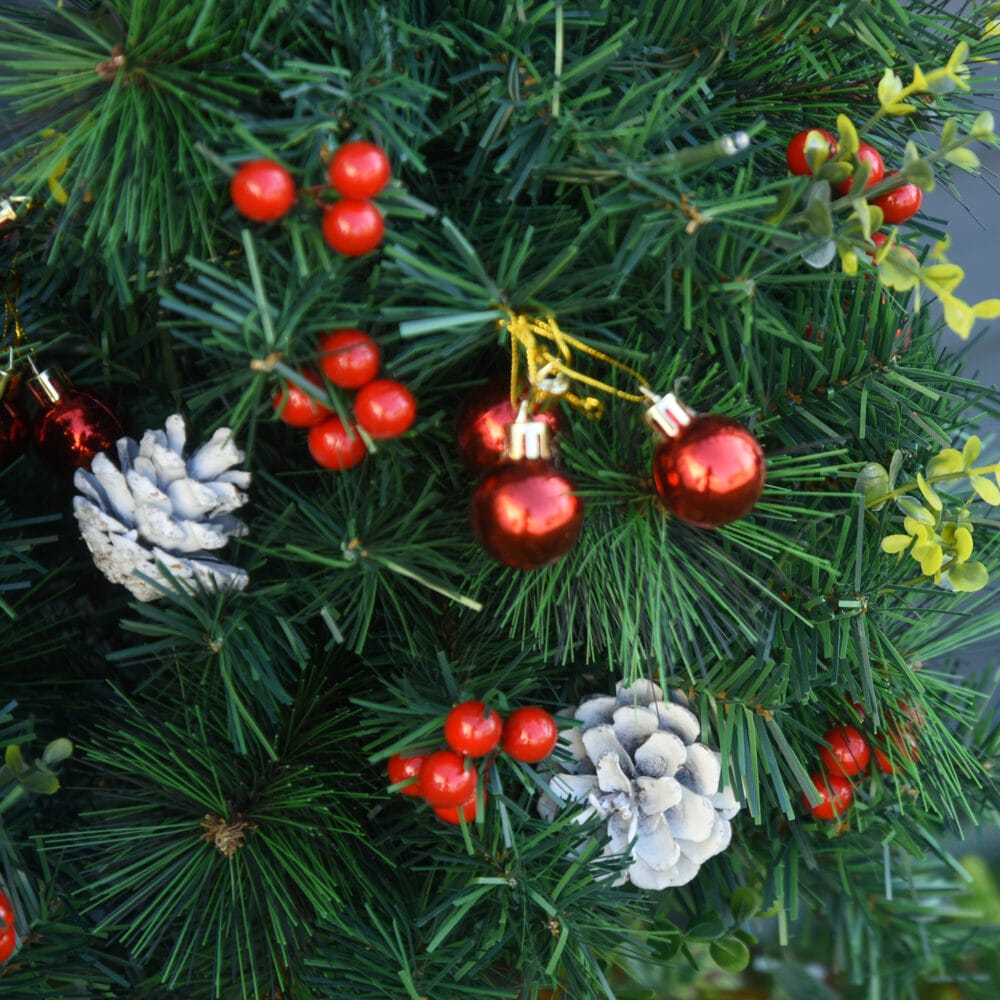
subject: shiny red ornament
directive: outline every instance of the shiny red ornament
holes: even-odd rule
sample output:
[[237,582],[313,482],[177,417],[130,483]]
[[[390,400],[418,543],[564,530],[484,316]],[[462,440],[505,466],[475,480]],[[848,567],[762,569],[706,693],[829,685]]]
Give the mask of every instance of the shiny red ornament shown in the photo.
[[[884,163],[881,154],[872,146],[865,142],[860,142],[858,151],[855,155],[859,162],[867,163],[869,167],[869,174],[864,186],[866,189],[873,186],[884,178]],[[838,193],[845,195],[850,192],[854,177],[853,173],[851,176],[834,186]]]
[[375,249],[381,241],[384,233],[384,220],[378,208],[371,202],[353,199],[343,199],[333,203],[325,212],[322,222],[322,232],[325,240],[330,247],[342,255],[351,257],[363,255]]
[[328,178],[331,185],[345,198],[358,199],[368,199],[379,193],[389,181],[391,172],[390,163],[384,151],[375,144],[365,141],[352,141],[343,144],[335,152],[328,166]]
[[500,740],[503,729],[503,720],[498,712],[481,701],[471,700],[455,705],[449,712],[444,723],[444,735],[446,743],[460,755],[472,757],[483,757],[496,747]]
[[868,766],[871,755],[870,747],[860,732],[852,725],[846,724],[833,727],[825,733],[823,739],[828,746],[824,745],[819,747],[819,755],[827,771],[832,774],[848,776],[857,774]]
[[[511,401],[509,379],[494,381],[475,389],[465,396],[458,410],[455,427],[458,457],[471,473],[481,474],[500,462],[503,454],[506,428],[515,421],[518,412]],[[533,415],[534,419],[547,422],[553,436],[562,430],[563,423],[559,410],[547,409]]]
[[0,402],[0,469],[14,461],[24,453],[31,435],[31,423],[27,412],[19,399],[8,391]]
[[742,517],[754,507],[765,484],[766,464],[764,453],[752,433],[739,422],[720,415],[694,413],[672,395],[668,393],[647,410],[647,421],[666,438],[656,446],[653,458],[653,471],[656,490],[667,509],[681,520],[700,528],[715,528]]
[[257,159],[244,163],[237,171],[230,182],[230,194],[233,204],[240,213],[253,221],[262,222],[274,221],[283,217],[294,205],[297,195],[295,183],[290,173],[278,162],[268,159]]
[[793,136],[786,148],[786,162],[790,173],[801,176],[811,176],[812,172],[805,155],[806,140],[810,133],[818,133],[827,143],[831,157],[836,155],[837,143],[834,136],[822,129],[806,129]]
[[[908,220],[919,211],[922,201],[922,190],[912,183],[907,183],[871,200],[871,204],[879,207],[883,213],[883,224],[896,225]],[[885,176],[893,176],[895,171]]]
[[331,383],[345,389],[358,389],[374,379],[379,370],[381,354],[378,344],[369,334],[357,329],[344,328],[331,330],[319,338],[319,365]]
[[418,781],[420,794],[427,803],[433,807],[457,806],[468,801],[476,792],[477,772],[474,766],[466,767],[467,759],[451,750],[438,750],[426,757],[421,767]]
[[543,760],[552,752],[558,737],[558,727],[552,715],[540,707],[526,706],[513,710],[503,726],[502,749],[514,759],[524,763],[537,763]]
[[367,453],[366,445],[355,427],[345,424],[339,416],[334,416],[310,428],[308,436],[308,448],[313,458],[321,467],[337,471],[343,471],[353,467],[360,463]]
[[33,425],[33,439],[38,452],[48,464],[64,469],[87,468],[97,454],[113,448],[117,440],[126,435],[118,417],[105,401],[87,392],[75,388],[60,371],[47,368],[29,381],[29,387],[42,408]]
[[390,784],[395,785],[408,780],[409,784],[399,789],[402,794],[413,797],[420,797],[420,792],[417,780],[426,755],[414,755],[404,756],[400,754],[395,754],[388,759],[387,766],[387,773]]
[[854,795],[853,785],[842,775],[817,773],[810,776],[821,800],[817,805],[812,805],[804,792],[802,798],[804,806],[815,816],[820,819],[831,820],[846,812],[853,801]]
[[[272,396],[272,403],[277,416],[288,425],[301,428],[310,427],[329,417],[332,411],[297,384],[287,380],[281,389]],[[306,372],[304,377],[319,388],[320,384],[318,379],[314,374]]]
[[0,963],[6,962],[14,952],[16,945],[15,915],[13,905],[6,894],[0,889]]
[[416,417],[416,400],[408,388],[400,382],[390,379],[375,379],[362,386],[354,398],[354,414],[356,422],[374,439],[389,439],[399,436],[411,427]]
[[[462,818],[467,823],[473,822],[477,815],[477,797],[474,791],[467,800],[456,806],[450,806],[434,807],[433,811],[438,818],[451,825],[459,825]],[[487,796],[485,787],[482,792],[484,808]]]
[[555,562],[570,550],[579,536],[583,521],[583,501],[575,493],[572,481],[556,469],[551,460],[548,425],[544,422],[519,418],[508,427],[506,458],[486,474],[475,491],[472,503],[472,529],[479,543],[494,559],[514,568],[533,569]]

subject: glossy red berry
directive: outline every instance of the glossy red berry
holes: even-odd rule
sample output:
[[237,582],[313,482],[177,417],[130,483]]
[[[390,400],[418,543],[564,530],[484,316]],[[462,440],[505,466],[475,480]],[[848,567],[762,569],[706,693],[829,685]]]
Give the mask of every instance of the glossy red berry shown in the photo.
[[[869,174],[865,184],[865,188],[872,187],[884,178],[884,163],[881,155],[874,147],[867,143],[861,141],[856,157],[861,162],[867,163],[869,167]],[[853,175],[833,186],[842,195],[849,193],[853,182]]]
[[375,340],[365,332],[355,329],[336,329],[324,334],[319,339],[320,365],[325,375],[333,384],[345,389],[357,389],[374,379],[378,372],[381,359],[381,352]]
[[384,233],[384,220],[378,208],[371,202],[353,199],[343,199],[333,203],[325,212],[322,223],[323,236],[328,245],[340,254],[350,257],[363,255],[375,249],[381,241]]
[[472,757],[483,757],[496,747],[500,740],[503,727],[503,721],[499,713],[481,701],[471,700],[457,704],[451,709],[446,718],[444,726],[444,737],[449,746],[459,754]]
[[367,453],[367,449],[360,435],[353,426],[344,424],[340,417],[335,415],[323,422],[310,427],[308,438],[309,451],[316,462],[322,467],[338,471],[349,469],[360,463]]
[[397,437],[411,427],[416,417],[416,401],[409,389],[401,383],[390,379],[376,379],[366,384],[358,391],[354,401],[354,413],[356,421],[372,438],[384,439]]
[[868,766],[871,754],[868,743],[862,735],[854,726],[847,724],[833,727],[824,734],[824,741],[830,746],[820,746],[819,755],[827,771],[832,774],[850,776],[858,773]]
[[[276,413],[283,422],[295,427],[310,427],[329,417],[332,411],[297,384],[287,380],[284,385],[271,399]],[[312,373],[304,373],[306,379],[319,387],[319,381]]]
[[804,806],[819,819],[831,820],[846,812],[853,800],[854,792],[852,784],[842,775],[817,773],[810,776],[821,799],[818,805],[811,805],[804,792],[802,798]]
[[514,759],[526,763],[538,763],[549,755],[555,746],[558,736],[558,728],[552,715],[540,707],[528,706],[513,710],[503,726],[502,749]]
[[835,155],[837,150],[837,144],[834,136],[822,129],[807,129],[796,134],[789,142],[786,148],[786,162],[791,173],[802,176],[808,176],[812,175],[805,153],[807,136],[812,132],[818,133],[827,142],[831,157]]
[[426,757],[421,767],[418,781],[420,795],[433,807],[457,806],[467,802],[475,793],[477,777],[475,766],[466,766],[466,759],[451,750],[439,750]]
[[240,213],[253,221],[262,222],[276,221],[286,215],[296,201],[296,187],[292,176],[281,164],[269,159],[257,159],[244,163],[230,181],[230,193],[233,204]]
[[389,161],[384,151],[373,143],[365,141],[353,141],[341,145],[334,154],[328,166],[329,183],[345,198],[356,199],[368,199],[379,193],[389,181],[391,172]]
[[[452,825],[460,825],[460,816],[467,823],[474,821],[477,815],[477,798],[475,792],[468,799],[457,806],[440,806],[433,809],[436,816],[443,821]],[[487,797],[485,787],[482,791],[484,808]]]
[[387,761],[387,772],[390,784],[395,785],[408,780],[409,784],[399,789],[402,794],[413,797],[420,797],[420,792],[417,780],[425,757],[424,755],[414,755],[404,756],[400,754],[395,754]]
[[[871,200],[871,204],[877,206],[882,210],[884,224],[894,225],[899,224],[908,220],[919,211],[922,201],[922,190],[912,183],[907,183]],[[892,176],[896,172],[891,172],[887,176]]]
[[0,963],[6,962],[14,952],[16,945],[15,917],[13,905],[6,894],[0,889]]

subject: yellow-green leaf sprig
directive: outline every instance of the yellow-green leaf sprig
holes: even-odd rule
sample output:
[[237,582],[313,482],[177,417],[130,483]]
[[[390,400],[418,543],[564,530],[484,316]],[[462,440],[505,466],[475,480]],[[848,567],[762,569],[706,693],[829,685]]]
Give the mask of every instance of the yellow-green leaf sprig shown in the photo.
[[[859,491],[866,495],[866,509],[875,510],[893,499],[903,514],[903,532],[886,536],[880,544],[884,552],[902,557],[906,553],[921,566],[919,580],[925,579],[950,590],[969,592],[981,590],[989,581],[989,572],[984,564],[971,558],[974,550],[973,521],[969,507],[977,498],[991,506],[1000,506],[1000,463],[977,467],[976,462],[982,447],[980,439],[972,435],[961,450],[947,447],[929,460],[925,473],[918,473],[915,480],[895,489],[891,489],[892,477],[877,475],[870,462],[864,471],[864,482],[859,481]],[[949,508],[940,493],[933,487],[937,484],[957,482],[965,479],[973,492],[959,507]],[[871,486],[875,481],[888,483],[891,491],[877,496]],[[906,494],[918,491],[920,499]]]

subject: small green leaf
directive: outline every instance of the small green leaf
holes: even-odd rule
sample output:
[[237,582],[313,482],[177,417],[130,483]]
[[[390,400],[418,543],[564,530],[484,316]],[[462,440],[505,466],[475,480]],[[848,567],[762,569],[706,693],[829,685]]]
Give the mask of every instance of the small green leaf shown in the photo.
[[926,500],[929,507],[933,510],[939,512],[943,509],[943,504],[939,496],[927,482],[922,474],[918,472],[916,477],[919,490]]
[[994,298],[981,301],[972,306],[972,310],[976,318],[985,319],[993,319],[1000,318],[1000,299]]
[[971,334],[976,318],[974,310],[965,302],[950,294],[938,295],[943,307],[945,321],[949,328],[963,339],[967,339]]
[[892,246],[880,262],[878,268],[879,278],[882,283],[898,291],[907,291],[916,287],[920,280],[920,267],[914,255],[903,248],[898,246]]
[[832,214],[829,206],[830,190],[828,184],[819,181],[810,188],[808,202],[801,216],[807,223],[809,232],[815,236],[827,238],[832,237],[834,230]]
[[953,566],[948,573],[948,582],[956,591],[973,592],[983,589],[989,583],[989,575],[985,566],[979,562],[965,562]]
[[971,468],[980,454],[982,447],[981,439],[976,435],[971,435],[963,446],[962,455],[963,468]]
[[902,80],[892,69],[887,67],[884,71],[883,75],[877,87],[877,95],[880,103],[884,108],[894,103],[897,97],[903,89],[903,85]]
[[837,243],[831,239],[823,241],[818,245],[801,253],[801,257],[805,263],[814,268],[820,269],[828,266],[837,255]]
[[940,143],[942,147],[947,146],[955,142],[958,137],[958,128],[954,119],[947,119],[942,128],[940,139]]
[[880,510],[884,505],[885,501],[877,502],[892,490],[889,485],[889,473],[881,464],[872,462],[863,466],[855,482],[855,492],[862,494],[868,507],[873,510]]
[[917,146],[912,140],[908,140],[905,145],[904,149],[903,162],[904,166],[908,166],[917,162],[920,160],[920,154]]
[[50,742],[45,748],[42,755],[42,760],[46,765],[51,766],[61,762],[71,756],[73,752],[73,744],[69,739],[63,738],[59,738]]
[[742,924],[756,916],[762,907],[763,897],[757,889],[748,885],[737,887],[730,897],[730,909],[736,923]]
[[990,480],[983,476],[971,476],[970,482],[977,495],[985,502],[992,506],[1000,505],[1000,489]]
[[813,175],[817,174],[830,157],[830,147],[827,140],[820,131],[813,129],[808,132],[803,148],[803,155]]
[[705,918],[689,928],[686,933],[688,938],[692,939],[705,940],[720,938],[726,932],[726,928],[717,914],[710,912]]
[[37,794],[53,794],[59,789],[60,785],[59,781],[55,774],[45,771],[36,771],[22,778],[22,783],[27,790]]
[[719,967],[726,971],[735,973],[746,969],[750,961],[750,951],[746,944],[736,936],[730,936],[711,943],[709,947],[709,951],[712,958]]
[[896,448],[891,458],[889,468],[889,486],[890,490],[895,489],[895,485],[898,479],[899,474],[902,468],[903,458],[902,450]]
[[991,142],[994,135],[994,118],[991,112],[987,111],[982,111],[977,117],[970,133],[970,137],[982,142]]
[[21,775],[26,768],[20,748],[15,743],[7,746],[5,753],[5,763],[15,777]]
[[936,523],[933,515],[918,501],[910,497],[905,496],[897,497],[897,504],[904,513],[906,515],[921,523],[932,526]]
[[973,173],[977,172],[981,166],[981,162],[976,153],[965,147],[958,147],[945,154],[945,159],[954,165],[968,172]]
[[839,154],[849,153],[857,153],[860,143],[859,137],[856,129],[851,119],[842,113],[837,116],[837,127],[839,135],[838,148]]
[[932,166],[924,160],[918,159],[908,164],[901,173],[905,178],[923,191],[932,192],[936,185],[934,173]]

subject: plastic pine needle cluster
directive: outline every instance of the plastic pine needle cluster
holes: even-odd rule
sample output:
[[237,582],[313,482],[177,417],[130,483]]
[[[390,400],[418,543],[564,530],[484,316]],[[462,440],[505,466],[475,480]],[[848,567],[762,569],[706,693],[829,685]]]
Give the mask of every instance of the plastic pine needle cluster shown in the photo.
[[[105,998],[224,1000],[516,1000],[712,996],[990,997],[1000,981],[998,864],[987,834],[998,824],[1000,744],[988,643],[1000,636],[998,482],[985,416],[1000,414],[1000,395],[962,367],[963,337],[996,335],[997,298],[972,301],[963,286],[969,251],[922,198],[996,146],[988,105],[1000,43],[995,7],[921,0],[516,3],[346,0],[0,0],[0,641],[0,994],[6,1000]],[[475,758],[475,789],[446,822],[387,772],[439,751],[450,710],[472,702],[507,720],[533,705],[564,734],[542,761],[500,743]],[[46,465],[35,435],[44,404],[31,393],[34,352],[120,416],[126,438],[78,473]],[[527,570],[491,558],[469,520],[480,487],[491,528],[500,516],[496,469],[518,463],[470,413],[517,413],[521,404],[551,424],[552,441],[513,482],[504,542],[558,538]],[[333,376],[323,349],[333,331],[362,331],[381,380],[407,387],[414,403],[389,435],[361,420],[355,389]],[[350,460],[316,464],[291,403],[349,431]],[[572,536],[529,521],[541,479],[553,510],[572,504]],[[378,234],[346,249],[328,237],[361,204]],[[751,488],[736,504],[720,470],[740,441]],[[374,148],[378,176],[344,181],[338,162]],[[678,426],[664,435],[646,424],[651,390]],[[691,514],[704,491],[723,513]]]

